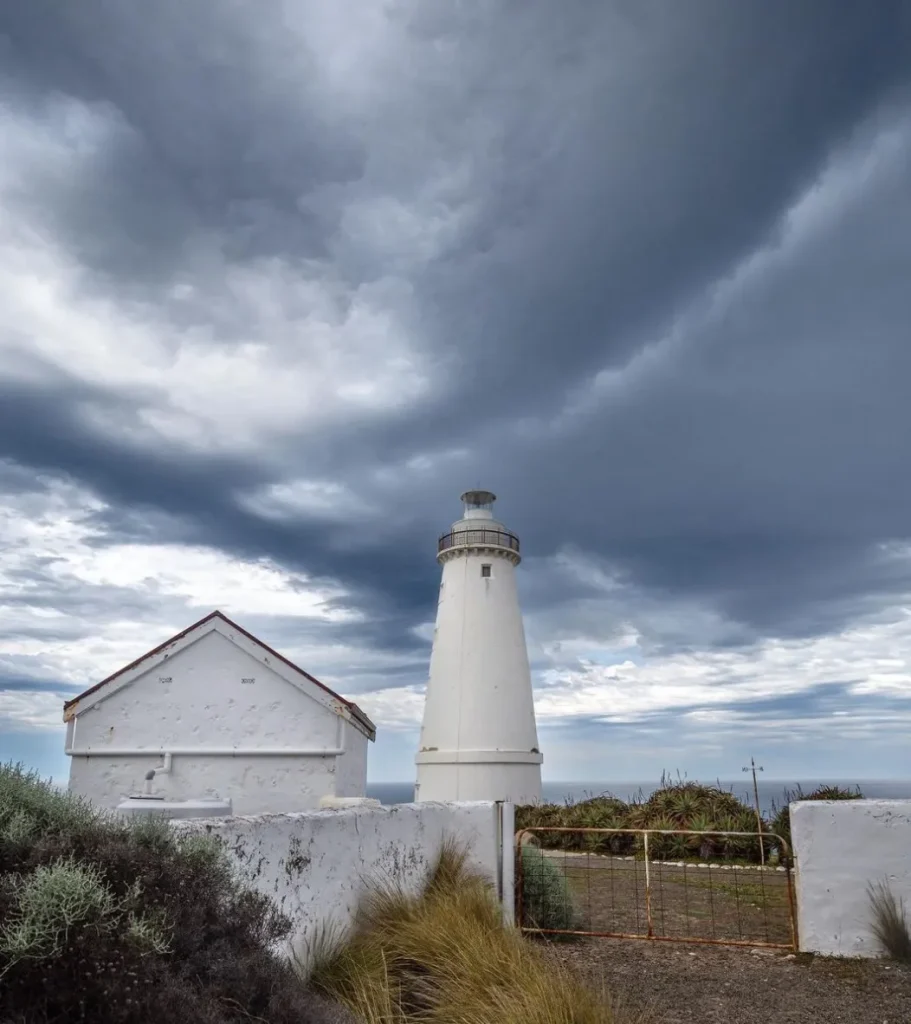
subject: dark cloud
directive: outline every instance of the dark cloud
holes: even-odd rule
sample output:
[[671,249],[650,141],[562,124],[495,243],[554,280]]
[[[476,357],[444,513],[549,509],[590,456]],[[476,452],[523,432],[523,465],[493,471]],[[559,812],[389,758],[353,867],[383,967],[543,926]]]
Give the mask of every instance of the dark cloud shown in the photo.
[[[745,699],[738,695],[735,687],[728,688],[710,703],[685,703],[666,708],[616,715],[587,715],[574,717],[568,727],[558,723],[553,728],[569,728],[582,739],[597,737],[604,728],[633,739],[642,728],[669,732],[684,727],[698,729],[706,726],[716,733],[743,731],[760,724],[784,735],[790,730],[795,737],[802,736],[804,729],[834,715],[848,715],[846,725],[851,725],[851,716],[899,713],[902,717],[895,725],[900,729],[911,708],[911,694],[857,694],[854,689],[860,679],[816,684],[793,692],[769,694]],[[702,722],[695,718],[685,727],[686,716],[700,713],[715,716]],[[727,713],[735,716],[728,721],[724,717]]]
[[[909,433],[911,214],[906,153],[872,191],[818,213],[826,225],[790,250],[787,210],[849,146],[872,151],[881,130],[901,131],[911,76],[911,8],[897,1],[833,11],[829,3],[494,4],[478,12],[405,3],[389,7],[389,45],[374,73],[352,60],[350,95],[320,75],[319,4],[292,26],[253,8],[166,0],[139,8],[88,1],[67,7],[38,1],[0,6],[7,57],[0,78],[8,108],[53,139],[91,139],[64,164],[29,164],[15,207],[86,270],[85,289],[156,309],[175,346],[187,324],[207,322],[218,341],[257,336],[256,304],[241,304],[226,274],[275,258],[299,276],[332,272],[345,308],[360,286],[389,275],[414,302],[391,310],[416,336],[434,374],[429,393],[365,424],[358,418],[276,437],[235,454],[201,454],[154,436],[141,413],[151,405],[169,411],[159,392],[86,385],[49,370],[42,384],[9,383],[0,390],[0,454],[8,460],[1,485],[13,491],[33,471],[70,476],[109,503],[87,519],[97,542],[199,542],[343,584],[362,622],[318,627],[329,641],[352,636],[401,656],[393,670],[410,682],[425,646],[411,629],[432,615],[437,580],[432,555],[462,484],[481,479],[503,494],[503,515],[540,559],[571,545],[625,588],[613,608],[687,600],[704,603],[730,624],[710,637],[714,646],[745,644],[763,636],[812,636],[881,611],[911,590],[907,566],[878,545],[908,538],[911,502],[903,445]],[[368,521],[323,513],[266,519],[243,501],[255,490],[298,476],[343,481],[375,510]],[[599,588],[559,573],[528,585],[528,609],[610,632]],[[616,371],[676,328],[681,336],[653,366],[597,397],[588,411],[561,417],[600,371]],[[714,313],[699,314],[714,288],[754,253],[778,247],[784,254]],[[354,224],[381,201],[407,206],[432,238],[397,250],[397,218]],[[686,646],[673,628],[653,621],[641,627],[654,652]],[[293,331],[278,342],[292,355],[316,343]],[[198,289],[190,305],[176,302],[170,288],[183,280]],[[66,97],[89,106],[81,113],[66,121]],[[862,159],[842,191],[863,185]],[[426,473],[406,468],[418,454],[431,460]],[[443,456],[455,448],[468,454],[450,465]]]
[[598,779],[604,763],[610,764],[610,778],[657,781],[663,771],[675,777],[678,773],[707,782],[740,778],[751,754],[765,771],[760,779],[842,779],[854,784],[859,779],[905,777],[904,738],[911,709],[911,696],[852,695],[849,682],[818,685],[802,692],[742,701],[734,699],[712,705],[708,710],[716,717],[700,719],[687,714],[704,710],[699,705],[651,712],[625,721],[606,719],[598,716],[539,721],[539,736],[547,759],[559,762],[565,777]]
[[[448,259],[429,270],[435,311],[445,337],[464,356],[452,413],[460,416],[463,388],[470,388],[503,414],[528,413],[528,403],[553,405],[564,386],[586,372],[623,359],[697,290],[770,235],[778,213],[810,183],[830,151],[908,76],[908,8],[892,4],[871,18],[857,8],[844,19],[832,19],[823,6],[709,5],[646,5],[629,37],[638,46],[635,63],[611,42],[620,20],[588,5],[574,42],[590,41],[580,54],[587,77],[578,96],[528,61],[520,68],[538,79],[531,101],[524,90],[502,159],[517,175],[520,189],[535,181],[518,227],[508,215],[488,216],[485,242],[462,263]],[[557,91],[577,131],[565,134],[555,152],[540,140],[553,140],[555,125],[534,115],[535,101],[543,90]],[[491,209],[511,205],[516,185],[506,174]],[[556,57],[548,41],[542,58],[557,66]]]
[[311,59],[307,40],[284,30],[280,20],[209,2],[188,7],[173,0],[162,0],[140,11],[101,1],[63,7],[47,0],[25,5],[5,3],[0,14],[0,32],[9,40],[4,79],[11,102],[33,112],[59,132],[66,113],[53,105],[65,97],[82,101],[100,124],[69,123],[67,134],[78,144],[80,134],[104,134],[98,146],[74,146],[76,159],[63,168],[37,169],[31,213],[60,231],[62,240],[86,266],[125,281],[170,284],[193,254],[193,237],[213,230],[230,258],[259,254],[318,255],[324,251],[316,220],[300,208],[297,200],[320,184],[347,180],[360,174],[363,156],[343,128],[325,121],[312,90]]

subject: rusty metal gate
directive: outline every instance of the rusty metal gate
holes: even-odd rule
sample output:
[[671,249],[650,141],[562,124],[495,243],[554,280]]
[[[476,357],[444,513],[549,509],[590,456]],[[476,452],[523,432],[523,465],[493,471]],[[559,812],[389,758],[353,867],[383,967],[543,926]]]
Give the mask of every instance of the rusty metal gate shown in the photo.
[[[516,923],[525,933],[625,938],[762,947],[797,950],[797,939],[790,849],[782,837],[766,832],[734,832],[677,830],[541,827],[526,828],[516,833]],[[778,864],[766,864],[766,852],[777,851]],[[758,850],[761,863],[749,862]]]

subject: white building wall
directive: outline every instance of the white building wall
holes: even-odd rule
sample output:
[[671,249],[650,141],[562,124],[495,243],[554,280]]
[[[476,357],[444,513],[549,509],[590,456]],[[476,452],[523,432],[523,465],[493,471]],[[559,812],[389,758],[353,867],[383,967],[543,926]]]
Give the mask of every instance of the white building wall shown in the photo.
[[[306,961],[306,952],[319,927],[332,923],[343,928],[352,924],[359,899],[370,879],[401,884],[408,892],[418,890],[437,854],[444,836],[469,844],[471,861],[496,884],[499,869],[500,839],[497,805],[490,803],[447,805],[423,803],[267,816],[240,817],[174,822],[181,831],[214,835],[223,841],[245,882],[274,900],[295,925],[289,944]],[[507,846],[512,857],[511,828]]]
[[799,942],[801,950],[825,955],[867,957],[881,955],[870,931],[870,905],[867,885],[887,881],[896,896],[904,899],[906,908],[911,912],[911,800],[866,800],[844,801],[804,801],[790,804],[792,838],[797,869],[796,886]]
[[[366,735],[300,691],[218,633],[211,631],[144,675],[78,715],[68,726],[67,747],[77,750],[92,749],[92,756],[71,756],[70,790],[106,808],[116,806],[124,797],[143,789],[145,773],[162,761],[158,751],[237,747],[313,749],[336,749],[343,740],[347,752],[342,756],[222,756],[206,754],[174,754],[169,773],[155,776],[154,791],[171,799],[230,798],[236,814],[282,812],[316,807],[322,795],[364,795],[366,784]],[[150,748],[155,752],[140,756],[104,755],[105,748],[115,751]],[[345,792],[335,792],[338,778]]]
[[344,722],[346,755],[336,759],[335,788],[334,795],[340,797],[364,797],[366,793],[368,747],[369,743],[366,736],[349,723]]

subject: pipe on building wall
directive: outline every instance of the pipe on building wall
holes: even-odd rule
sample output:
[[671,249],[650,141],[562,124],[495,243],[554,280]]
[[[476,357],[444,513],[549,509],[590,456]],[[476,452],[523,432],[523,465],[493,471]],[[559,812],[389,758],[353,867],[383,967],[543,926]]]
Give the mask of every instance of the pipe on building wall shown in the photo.
[[172,754],[169,752],[161,755],[162,763],[154,768],[150,769],[146,774],[145,779],[145,793],[151,796],[153,781],[157,776],[169,774],[171,769],[171,762]]

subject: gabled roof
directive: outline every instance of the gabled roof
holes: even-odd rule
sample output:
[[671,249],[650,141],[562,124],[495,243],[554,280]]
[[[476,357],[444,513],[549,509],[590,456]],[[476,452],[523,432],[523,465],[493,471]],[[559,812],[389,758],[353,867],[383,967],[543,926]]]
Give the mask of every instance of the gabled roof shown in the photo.
[[186,629],[64,704],[64,722],[68,721],[152,669],[210,632],[217,632],[335,713],[345,718],[371,740],[375,739],[376,727],[357,705],[340,696],[324,684],[235,623],[217,609]]

